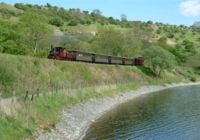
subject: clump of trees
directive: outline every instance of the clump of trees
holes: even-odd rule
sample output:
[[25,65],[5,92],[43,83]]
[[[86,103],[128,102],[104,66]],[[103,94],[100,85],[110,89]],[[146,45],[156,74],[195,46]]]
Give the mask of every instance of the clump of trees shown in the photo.
[[119,29],[115,28],[111,26],[108,26],[104,27],[99,27],[98,30],[97,35],[92,39],[91,46],[95,46],[96,47],[91,47],[92,49],[92,51],[110,55],[118,56],[122,56],[133,57],[133,56],[141,54],[141,47],[143,43],[141,40],[139,40],[135,35],[134,37],[134,32],[130,31],[125,31],[125,32]]
[[25,39],[26,43],[28,46],[32,47],[32,48],[34,55],[35,55],[38,49],[40,41],[42,41],[47,35],[51,33],[51,29],[46,23],[45,17],[36,14],[30,13],[26,13],[21,17],[21,21],[23,25],[24,29],[24,34],[26,35]]
[[0,31],[1,29],[0,36],[0,52],[5,53],[16,54],[25,55],[27,54],[36,55],[39,47],[41,51],[42,50],[44,42],[48,42],[47,38],[52,35],[52,30],[47,21],[45,17],[31,12],[27,12],[21,16],[19,21],[17,22],[10,22],[9,20],[5,20],[1,19],[0,22]]
[[108,28],[99,28],[98,31],[98,35],[96,39],[100,49],[104,51],[102,52],[105,53],[111,54],[117,56],[118,56],[122,55],[123,51],[124,41],[125,41],[122,32],[111,27],[106,27]]
[[20,28],[17,24],[13,23],[11,23],[8,21],[0,20],[0,52],[4,53],[19,54],[26,54],[27,50],[23,44],[21,38],[22,38],[22,34],[20,32]]
[[145,64],[146,62],[147,67],[149,67],[152,72],[158,77],[161,77],[161,75],[164,71],[165,70],[170,70],[174,68],[176,63],[175,56],[171,53],[163,48],[159,46],[151,46],[144,50],[143,55],[145,59]]
[[138,38],[138,37],[132,30],[124,31],[119,28],[117,28],[113,26],[99,26],[97,30],[96,35],[86,34],[71,34],[69,33],[64,35],[61,40],[61,44],[65,46],[70,49],[74,49],[84,51],[95,52],[95,53],[111,55],[116,56],[121,56],[132,57],[136,56],[141,55],[142,51],[142,47],[144,42]]
[[176,57],[177,62],[180,64],[182,64],[186,62],[189,58],[190,57],[196,54],[197,53],[197,49],[195,48],[194,43],[186,39],[187,40],[183,40],[181,43],[177,44],[176,45],[175,47],[170,49],[169,51],[175,55]]

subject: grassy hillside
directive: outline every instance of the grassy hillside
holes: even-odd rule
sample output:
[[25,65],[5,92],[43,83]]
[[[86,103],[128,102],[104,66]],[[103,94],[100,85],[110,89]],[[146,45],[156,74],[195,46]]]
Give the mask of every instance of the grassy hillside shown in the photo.
[[[173,72],[164,72],[164,79],[156,78],[148,72],[148,69],[141,67],[124,66],[106,65],[102,65],[83,63],[76,62],[54,61],[51,60],[24,56],[19,56],[4,54],[0,54],[0,77],[1,97],[11,97],[14,90],[18,99],[16,101],[6,102],[6,104],[0,106],[0,139],[24,139],[28,137],[34,137],[36,130],[43,131],[49,131],[50,128],[54,128],[56,123],[59,121],[59,117],[58,113],[65,107],[66,107],[85,102],[92,99],[102,98],[106,96],[112,96],[119,93],[131,90],[143,85],[171,83],[183,81],[190,81],[190,71],[178,69]],[[36,98],[32,102],[28,100],[24,103],[24,96],[27,89],[30,93],[35,93],[38,87],[40,90],[40,96]]]
[[13,90],[19,95],[24,94],[26,90],[30,90],[30,92],[34,92],[38,88],[43,91],[50,91],[55,88],[62,89],[69,89],[95,86],[100,85],[112,84],[117,83],[121,83],[134,82],[141,83],[145,80],[145,75],[141,71],[141,70],[135,67],[127,66],[125,67],[112,65],[103,65],[83,63],[76,62],[56,61],[51,60],[32,57],[20,56],[8,55],[4,54],[0,54],[0,77],[1,81],[0,86],[3,92],[2,97],[10,96]]
[[[74,62],[64,61],[52,60],[41,58],[22,56],[18,56],[6,54],[0,54],[0,82],[0,86],[2,93],[2,97],[12,96],[13,91],[15,91],[16,95],[24,95],[27,90],[30,92],[35,92],[38,88],[41,92],[46,91],[44,92],[51,91],[57,89],[73,89],[85,87],[89,87],[105,85],[110,84],[120,84],[133,82],[139,84],[149,83],[154,77],[151,73],[147,71],[149,69],[142,67],[128,66],[110,65],[88,64],[90,63]],[[167,72],[163,75],[163,79],[169,79],[173,77],[173,80],[177,78],[185,78],[178,75],[176,76],[177,72],[175,71],[173,74],[171,71],[171,76],[166,76]]]
[[53,88],[60,88],[69,89],[95,86],[100,85],[112,84],[119,83],[126,83],[130,82],[141,83],[147,82],[149,78],[154,78],[144,74],[143,72],[143,68],[132,66],[105,65],[93,64],[78,62],[61,61],[44,59],[33,57],[19,56],[3,54],[0,54],[1,63],[0,67],[1,77],[1,91],[3,92],[2,96],[8,96],[12,95],[6,91],[11,91],[15,90],[17,93],[17,95],[20,95],[27,90],[33,91],[38,88],[42,90],[50,90]]

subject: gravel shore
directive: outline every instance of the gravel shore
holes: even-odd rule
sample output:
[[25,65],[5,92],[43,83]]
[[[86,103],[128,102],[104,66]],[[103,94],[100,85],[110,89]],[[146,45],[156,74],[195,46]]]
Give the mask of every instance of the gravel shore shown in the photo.
[[61,121],[58,125],[57,123],[56,129],[48,133],[42,134],[38,137],[38,140],[79,140],[83,138],[85,134],[85,133],[91,124],[97,119],[110,110],[122,103],[124,103],[134,99],[144,94],[147,94],[159,91],[170,88],[178,87],[183,86],[187,86],[196,85],[200,84],[200,83],[180,83],[178,84],[173,84],[161,86],[148,86],[142,87],[136,90],[116,95],[115,97],[109,97],[101,99],[96,100],[92,100],[84,104],[78,105],[71,108],[64,109],[61,113],[61,117],[62,117]]

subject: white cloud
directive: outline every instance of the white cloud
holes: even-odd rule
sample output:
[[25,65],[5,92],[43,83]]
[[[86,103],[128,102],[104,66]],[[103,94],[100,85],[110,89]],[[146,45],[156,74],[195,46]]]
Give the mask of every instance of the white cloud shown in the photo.
[[184,0],[179,6],[181,14],[183,14],[185,16],[190,16],[195,17],[200,16],[200,0]]

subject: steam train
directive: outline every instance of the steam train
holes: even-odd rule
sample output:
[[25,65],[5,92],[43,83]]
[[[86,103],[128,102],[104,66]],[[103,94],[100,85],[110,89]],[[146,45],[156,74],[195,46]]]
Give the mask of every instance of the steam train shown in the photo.
[[72,51],[65,49],[67,48],[59,47],[52,47],[49,53],[48,58],[51,59],[61,60],[70,61],[78,61],[92,63],[103,64],[107,64],[124,65],[141,66],[145,65],[144,64],[144,60],[142,57],[132,58],[121,57],[111,56],[104,55],[92,53],[77,51]]

